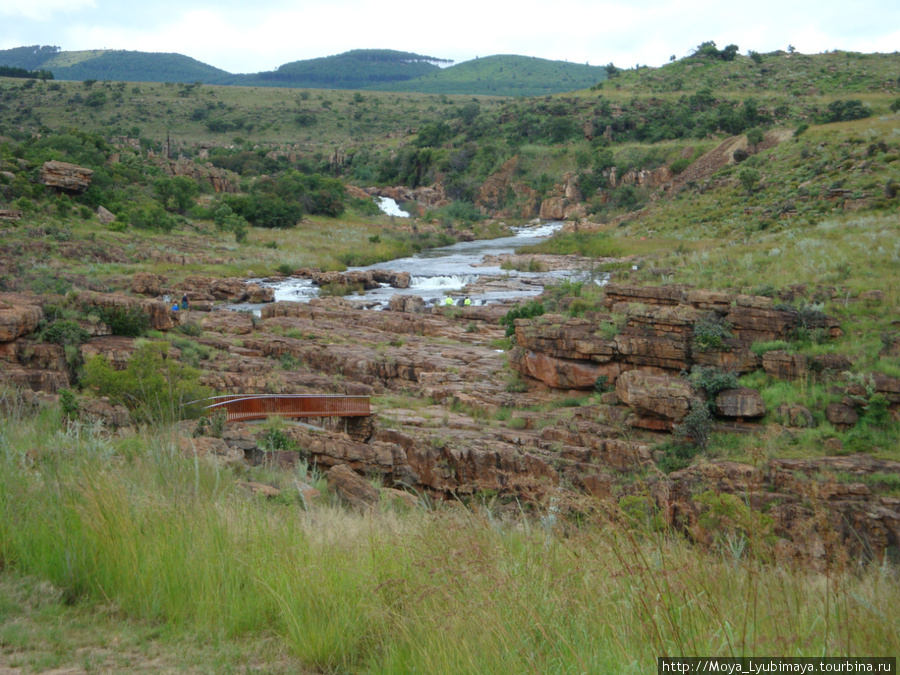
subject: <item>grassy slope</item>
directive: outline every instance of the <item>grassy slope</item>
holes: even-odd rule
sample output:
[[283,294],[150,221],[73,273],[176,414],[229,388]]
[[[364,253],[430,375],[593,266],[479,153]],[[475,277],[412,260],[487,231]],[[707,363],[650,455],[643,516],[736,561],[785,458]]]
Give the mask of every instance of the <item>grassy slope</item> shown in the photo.
[[474,94],[504,96],[536,96],[553,94],[587,88],[606,78],[606,68],[516,55],[498,55],[467,61],[402,83],[377,85],[368,88],[384,91],[411,91],[423,93],[452,94]]
[[[165,433],[128,439],[101,438],[88,428],[65,428],[53,410],[36,416],[16,412],[0,446],[0,560],[50,583],[42,587],[5,577],[0,584],[0,640],[9,663],[37,669],[91,663],[98,668],[120,658],[119,668],[138,670],[149,659],[160,658],[160,665],[208,673],[221,666],[223,653],[276,672],[301,665],[315,672],[368,673],[480,673],[647,672],[661,654],[748,655],[845,655],[898,653],[898,579],[886,569],[852,570],[837,559],[826,573],[764,564],[771,551],[761,520],[744,551],[721,556],[647,530],[629,530],[619,516],[588,510],[578,529],[569,528],[553,509],[583,508],[588,504],[551,502],[537,506],[544,520],[504,526],[490,503],[475,509],[408,510],[387,504],[363,515],[334,508],[331,494],[305,509],[289,475],[283,477],[284,494],[276,501],[260,500],[234,486],[232,473],[181,455]],[[111,647],[78,633],[85,622],[111,638]],[[45,615],[75,620],[54,635]],[[114,630],[109,614],[129,617]],[[181,650],[190,635],[201,647]],[[68,645],[89,649],[66,654]]]

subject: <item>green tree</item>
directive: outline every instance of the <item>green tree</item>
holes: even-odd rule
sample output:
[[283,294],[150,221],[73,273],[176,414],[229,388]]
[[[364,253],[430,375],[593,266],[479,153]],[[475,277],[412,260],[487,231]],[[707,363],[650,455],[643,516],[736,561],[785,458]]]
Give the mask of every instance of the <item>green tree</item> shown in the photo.
[[738,179],[747,191],[749,195],[756,189],[761,177],[759,172],[755,169],[751,167],[743,167],[738,175]]
[[177,176],[173,178],[158,179],[154,184],[154,191],[163,207],[167,210],[182,213],[186,212],[194,202],[194,198],[199,194],[199,186],[195,181],[184,176]]

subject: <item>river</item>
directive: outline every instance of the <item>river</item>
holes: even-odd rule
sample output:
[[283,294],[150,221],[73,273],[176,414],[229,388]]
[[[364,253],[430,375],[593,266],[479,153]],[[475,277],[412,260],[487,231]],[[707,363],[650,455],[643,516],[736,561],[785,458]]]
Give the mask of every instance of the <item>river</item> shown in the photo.
[[[469,295],[472,304],[477,305],[540,294],[546,284],[572,277],[580,272],[569,270],[537,273],[502,269],[498,266],[484,265],[484,258],[489,255],[511,254],[518,248],[536,243],[547,238],[562,227],[563,223],[557,221],[530,227],[514,228],[515,235],[496,239],[461,242],[449,246],[425,250],[413,256],[380,263],[366,267],[349,268],[347,271],[379,269],[410,273],[411,283],[408,289],[398,289],[386,285],[359,295],[348,296],[348,300],[367,308],[378,309],[385,308],[394,294],[416,295],[421,297],[430,305],[443,302],[450,293],[456,302],[462,297],[458,292],[468,285],[481,282],[478,289]],[[307,279],[291,278],[277,281],[257,280],[261,285],[273,287],[276,301],[294,301],[305,302],[318,295],[318,288]]]

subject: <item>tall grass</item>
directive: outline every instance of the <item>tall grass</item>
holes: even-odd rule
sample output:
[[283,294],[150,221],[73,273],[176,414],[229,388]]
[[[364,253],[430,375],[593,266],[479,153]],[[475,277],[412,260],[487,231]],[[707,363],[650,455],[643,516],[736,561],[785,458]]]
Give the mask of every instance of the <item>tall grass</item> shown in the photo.
[[173,436],[163,432],[124,443],[104,438],[95,428],[63,427],[58,412],[18,413],[4,419],[0,442],[0,570],[45,578],[61,589],[69,602],[112,602],[129,616],[163,622],[174,629],[234,639],[271,633],[318,673],[515,673],[648,672],[659,655],[846,655],[899,653],[900,585],[896,568],[826,564],[823,571],[772,564],[751,545],[710,551],[668,532],[634,531],[622,525],[620,514],[590,506],[578,527],[557,516],[555,505],[543,519],[504,524],[489,510],[442,509],[401,513],[386,508],[362,514],[323,504],[305,510],[276,501],[268,502],[237,490],[231,472],[177,451]]

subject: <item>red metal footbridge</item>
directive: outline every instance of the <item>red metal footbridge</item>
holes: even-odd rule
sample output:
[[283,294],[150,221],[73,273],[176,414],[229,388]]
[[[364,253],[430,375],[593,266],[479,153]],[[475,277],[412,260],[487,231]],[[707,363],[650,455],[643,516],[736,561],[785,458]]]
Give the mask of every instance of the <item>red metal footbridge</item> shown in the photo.
[[261,395],[224,395],[198,401],[198,403],[205,403],[204,408],[208,415],[223,409],[226,413],[226,422],[232,422],[273,417],[303,418],[312,417],[361,417],[371,415],[369,396],[323,395],[259,394]]

